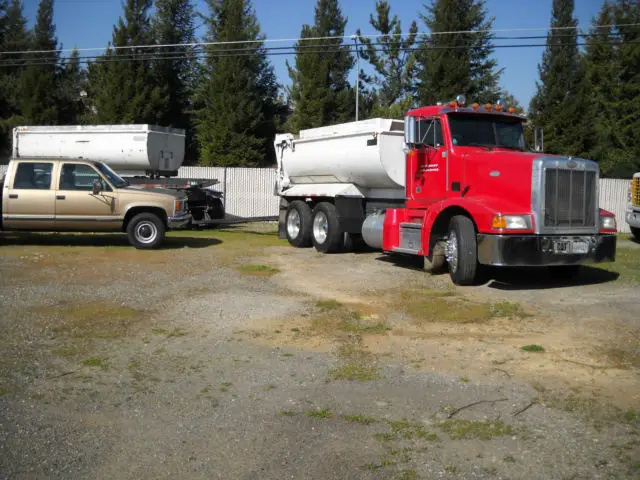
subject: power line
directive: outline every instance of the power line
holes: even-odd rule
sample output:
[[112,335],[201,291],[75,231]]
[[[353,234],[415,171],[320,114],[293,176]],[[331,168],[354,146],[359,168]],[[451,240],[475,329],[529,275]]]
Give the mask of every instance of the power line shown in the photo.
[[[165,53],[164,55],[155,53],[131,54],[124,54],[111,57],[105,55],[78,57],[79,63],[88,63],[92,60],[96,63],[107,63],[141,61],[184,60],[191,58],[197,59],[206,58],[244,57],[258,55],[275,56],[305,54],[332,54],[340,52],[341,50],[330,45],[324,45],[324,47],[334,47],[315,50],[303,50],[299,52],[291,51],[286,52],[278,51],[272,53],[271,49],[291,48],[295,47],[273,47],[259,51],[252,49],[237,49],[223,50],[213,53],[201,51],[189,54],[173,52],[173,55]],[[56,66],[58,61],[50,59],[34,59],[39,61],[30,61],[8,60],[0,61],[0,67]],[[417,47],[399,48],[398,51],[453,50],[466,49],[470,46],[437,46],[435,47]],[[546,42],[536,44],[517,44],[495,45],[492,48],[519,48],[546,47]],[[635,41],[617,42],[608,41],[592,42],[590,44],[617,45],[640,44],[640,40]],[[340,47],[351,51],[352,45],[344,45]],[[323,47],[323,45],[308,46],[314,48]],[[374,49],[375,52],[383,52],[383,49]],[[575,45],[587,45],[587,43],[579,43]]]
[[[164,44],[154,44],[115,46],[108,47],[115,50],[179,47],[207,46],[241,44],[258,43],[262,44],[269,43],[299,42],[321,40],[347,40],[357,36],[355,35],[345,35],[341,36],[328,36],[301,38],[246,40],[210,42],[199,42]],[[446,31],[444,32],[415,33],[416,37],[429,37],[441,35],[474,34],[504,32],[545,31],[568,30],[581,28],[578,26],[573,27],[551,27],[496,29]],[[82,51],[104,51],[106,47],[90,47],[92,48],[68,49],[36,50],[27,50],[11,52],[6,51],[0,52],[0,55],[13,54],[61,53],[65,52]],[[624,24],[594,25],[590,27],[594,29],[603,28],[638,27],[640,23]],[[390,33],[388,34],[376,34],[358,35],[359,38],[373,38],[403,36],[410,36],[406,33],[394,34]]]

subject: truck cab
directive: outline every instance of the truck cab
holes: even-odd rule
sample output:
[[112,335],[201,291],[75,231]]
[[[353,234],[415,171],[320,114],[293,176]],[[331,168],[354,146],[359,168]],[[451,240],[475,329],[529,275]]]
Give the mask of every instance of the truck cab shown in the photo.
[[145,249],[158,247],[163,241],[166,230],[186,227],[191,218],[187,211],[187,195],[168,190],[148,189],[132,186],[102,162],[83,159],[37,158],[22,157],[11,159],[5,176],[0,183],[2,230],[18,231],[89,232],[126,232],[130,243],[136,248]]

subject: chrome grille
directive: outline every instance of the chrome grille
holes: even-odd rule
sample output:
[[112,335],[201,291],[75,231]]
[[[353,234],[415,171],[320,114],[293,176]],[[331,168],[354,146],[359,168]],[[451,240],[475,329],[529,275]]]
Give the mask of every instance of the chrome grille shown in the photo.
[[545,185],[544,204],[543,226],[547,228],[574,228],[595,227],[597,206],[596,189],[597,176],[595,171],[566,169],[551,167],[545,169],[544,181]]

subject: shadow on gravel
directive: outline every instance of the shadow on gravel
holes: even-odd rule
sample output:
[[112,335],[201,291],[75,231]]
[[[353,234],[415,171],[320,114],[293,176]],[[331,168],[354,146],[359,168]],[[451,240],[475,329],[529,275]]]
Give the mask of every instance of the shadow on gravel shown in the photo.
[[[538,290],[604,284],[615,281],[619,278],[620,274],[595,267],[584,265],[574,277],[566,279],[555,277],[551,271],[546,268],[487,268],[479,285],[484,285],[490,288],[502,290]],[[424,260],[420,257],[397,255],[384,255],[376,258],[377,261],[391,264],[392,266],[409,270],[424,271]],[[441,275],[448,275],[446,268]]]
[[[20,233],[4,232],[0,237],[0,246],[65,246],[88,247],[125,247],[133,249],[134,247],[130,245],[125,234],[81,234],[59,233]],[[177,237],[167,236],[164,242],[157,250],[164,250],[188,248],[205,248],[223,243],[220,239],[185,235]]]
[[522,269],[500,268],[492,269],[487,273],[488,281],[484,283],[490,288],[501,290],[537,290],[563,288],[603,284],[615,281],[620,277],[619,273],[609,271],[591,266],[583,265],[574,277],[566,279],[555,277],[547,268],[520,268]]

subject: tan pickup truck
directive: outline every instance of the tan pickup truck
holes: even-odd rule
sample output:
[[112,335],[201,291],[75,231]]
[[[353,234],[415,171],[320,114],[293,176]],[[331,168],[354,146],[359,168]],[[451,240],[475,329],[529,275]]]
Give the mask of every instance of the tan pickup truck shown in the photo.
[[138,249],[148,249],[160,246],[164,239],[166,230],[182,228],[190,223],[191,216],[187,210],[187,197],[185,193],[168,190],[131,186],[104,163],[87,160],[12,158],[5,176],[0,182],[2,230],[19,231],[84,232],[126,232],[130,243]]

